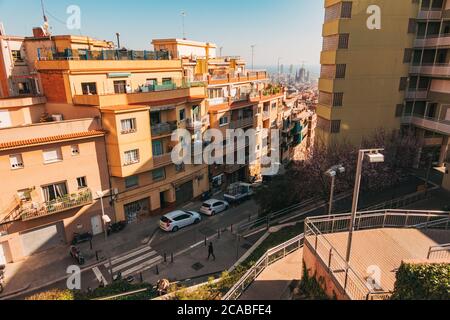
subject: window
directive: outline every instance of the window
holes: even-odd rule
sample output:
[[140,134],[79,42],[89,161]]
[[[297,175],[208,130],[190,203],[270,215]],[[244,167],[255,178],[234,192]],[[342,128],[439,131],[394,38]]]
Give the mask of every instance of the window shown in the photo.
[[88,187],[86,177],[80,177],[76,179],[78,180],[77,181],[78,189],[83,189]]
[[31,92],[29,84],[26,82],[21,82],[17,84],[18,88],[19,94],[30,94]]
[[71,152],[72,156],[76,156],[80,154],[79,145],[72,145],[71,148]]
[[172,78],[163,78],[162,80],[162,84],[165,85],[172,84]]
[[339,36],[338,49],[348,49],[349,47],[349,34],[340,34]]
[[131,165],[139,162],[139,150],[137,149],[133,150],[127,151],[124,153],[124,164],[127,165]]
[[163,145],[162,141],[153,141],[152,144],[153,156],[162,156],[164,152],[163,149]]
[[17,195],[20,200],[20,201],[27,202],[31,201],[32,199],[31,194],[31,190],[29,189],[25,189],[17,191]]
[[413,49],[405,49],[403,63],[411,63],[413,54]]
[[121,132],[122,134],[126,134],[136,132],[136,119],[134,118],[130,118],[132,119],[127,119],[121,120]]
[[277,103],[272,103],[272,107],[271,105],[272,109],[273,110],[277,108]]
[[416,23],[416,19],[411,18],[410,20],[409,18],[408,29],[408,33],[411,34],[415,34],[416,32],[416,28],[417,24]]
[[47,163],[52,163],[62,161],[62,158],[61,151],[59,148],[56,148],[52,149],[48,149],[43,151],[43,153],[44,163],[49,164]]
[[352,16],[352,2],[342,2],[341,13],[341,18],[351,18]]
[[341,93],[334,93],[333,96],[333,107],[336,107],[343,106],[343,95],[345,94]]
[[165,178],[165,170],[166,169],[162,168],[160,169],[159,169],[152,171],[152,177],[154,181],[164,180]]
[[346,72],[346,64],[339,64],[337,65],[336,66],[336,79],[341,79],[345,78]]
[[81,85],[82,87],[82,91],[83,95],[96,95],[97,93],[97,84],[94,82],[90,82],[92,83],[82,83]]
[[179,115],[180,121],[184,121],[186,118],[186,113],[185,109],[181,109],[179,112]]
[[154,86],[158,84],[158,82],[156,78],[152,78],[150,79],[146,79],[146,85],[149,86]]
[[226,116],[222,116],[224,117],[219,118],[219,124],[220,126],[224,126],[228,124],[229,122],[228,117]]
[[20,50],[12,50],[12,55],[14,63],[23,63],[24,61],[24,59],[23,58]]
[[402,117],[404,108],[404,105],[403,104],[399,104],[396,106],[395,117],[399,118],[397,117]]
[[9,156],[11,169],[15,170],[24,168],[23,159],[22,161],[22,156],[21,154],[17,154],[15,155],[11,155]]
[[407,87],[408,82],[408,78],[406,77],[402,77],[400,80],[399,91],[405,91]]
[[331,133],[338,133],[340,132],[341,124],[341,120],[332,120],[331,123]]
[[127,93],[127,82],[124,80],[117,80],[119,81],[114,81],[114,90],[115,94],[122,94]]
[[136,174],[135,176],[132,176],[125,178],[125,188],[127,188],[127,189],[135,187],[139,185],[139,178]]
[[53,201],[62,198],[68,194],[67,189],[65,181],[64,183],[52,184],[53,185],[43,186],[42,188],[44,199],[47,202]]

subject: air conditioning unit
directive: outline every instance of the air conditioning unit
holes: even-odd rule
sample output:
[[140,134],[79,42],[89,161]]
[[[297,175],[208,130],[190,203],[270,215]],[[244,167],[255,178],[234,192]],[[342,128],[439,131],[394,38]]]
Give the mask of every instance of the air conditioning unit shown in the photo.
[[55,121],[63,121],[63,115],[61,114],[55,114],[51,116],[54,122]]

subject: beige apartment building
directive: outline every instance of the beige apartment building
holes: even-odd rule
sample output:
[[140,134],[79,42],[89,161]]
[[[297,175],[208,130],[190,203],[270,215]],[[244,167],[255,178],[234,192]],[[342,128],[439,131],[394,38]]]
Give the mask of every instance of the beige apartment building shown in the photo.
[[[98,119],[90,118],[64,121],[57,117],[52,118],[45,112],[46,97],[36,97],[0,99],[0,110],[10,115],[11,120],[8,127],[4,126],[0,129],[0,179],[4,182],[0,196],[0,263],[15,262],[25,257],[71,241],[75,233],[91,232],[96,235],[102,233],[104,229],[101,206],[97,192],[109,189],[109,178],[106,163],[105,134]],[[108,198],[104,198],[105,213],[113,219],[114,215]]]
[[[328,144],[334,141],[348,141],[358,145],[364,136],[370,135],[379,128],[395,130],[400,128],[403,103],[408,82],[408,74],[415,33],[415,22],[419,8],[419,1],[401,0],[359,0],[355,1],[325,0],[325,19],[323,27],[323,50],[321,56],[322,69],[319,84],[319,104],[317,108],[318,119],[316,140]],[[369,29],[367,22],[372,15],[367,13],[370,5],[377,5],[381,11],[381,29]]]
[[209,126],[205,102],[206,88],[200,84],[196,86],[185,84],[181,60],[170,60],[167,54],[159,52],[100,50],[84,51],[72,49],[67,58],[61,60],[57,55],[38,61],[36,65],[48,100],[47,106],[50,111],[63,113],[65,118],[74,118],[84,115],[98,116],[106,133],[107,155],[116,215],[117,220],[137,221],[140,217],[161,212],[197,197],[209,189],[207,165],[175,165],[171,159],[171,151],[178,142],[173,142],[171,138],[173,131],[178,128],[192,130],[192,141],[195,141],[194,130],[198,128],[203,130]]

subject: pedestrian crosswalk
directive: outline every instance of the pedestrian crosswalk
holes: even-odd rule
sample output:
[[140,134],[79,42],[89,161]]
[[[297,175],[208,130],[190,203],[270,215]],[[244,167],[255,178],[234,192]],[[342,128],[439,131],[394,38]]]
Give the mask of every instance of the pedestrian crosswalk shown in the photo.
[[163,260],[162,256],[161,256],[154,250],[150,246],[146,246],[131,252],[119,257],[113,259],[109,262],[103,265],[108,271],[114,275],[121,273],[123,278],[142,271],[151,267]]

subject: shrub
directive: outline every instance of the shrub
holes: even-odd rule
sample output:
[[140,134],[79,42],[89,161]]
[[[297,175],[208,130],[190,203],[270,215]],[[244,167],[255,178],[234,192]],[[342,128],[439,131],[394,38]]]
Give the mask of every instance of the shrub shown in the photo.
[[394,291],[392,298],[394,300],[450,300],[450,264],[407,264],[403,263],[397,273],[397,278]]
[[28,300],[38,300],[42,301],[59,300],[64,301],[75,300],[75,297],[73,292],[69,290],[63,290],[56,289],[36,294],[25,299]]

